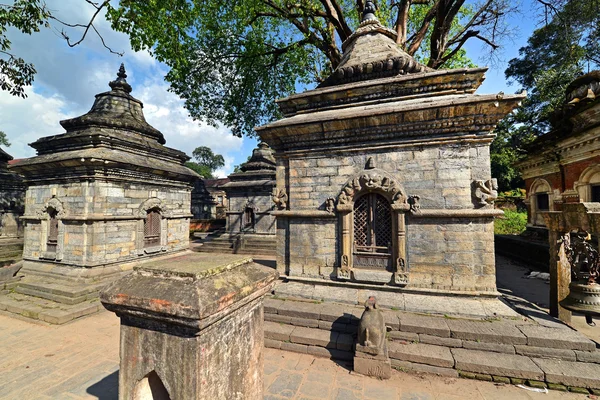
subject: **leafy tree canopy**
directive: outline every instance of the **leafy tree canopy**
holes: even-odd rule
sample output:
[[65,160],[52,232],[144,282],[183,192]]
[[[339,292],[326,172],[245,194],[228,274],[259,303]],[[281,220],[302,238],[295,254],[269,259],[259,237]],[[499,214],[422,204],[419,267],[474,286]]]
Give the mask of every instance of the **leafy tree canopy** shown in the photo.
[[186,162],[187,167],[193,170],[205,178],[211,179],[215,170],[224,166],[225,164],[223,156],[218,154],[214,154],[212,150],[204,145],[195,149],[192,154],[195,161]]
[[6,135],[3,131],[0,131],[0,145],[2,145],[8,147],[11,145]]
[[[4,61],[2,73],[5,78],[2,89],[23,96],[23,86],[31,84],[35,71],[34,67],[13,55],[5,35],[6,28],[13,26],[29,34],[48,24],[60,25],[70,31],[79,29],[74,40],[63,29],[62,34],[69,46],[76,46],[89,34],[100,34],[94,25],[95,18],[105,12],[114,29],[128,34],[134,50],[148,49],[156,59],[171,67],[167,77],[173,91],[185,100],[185,104],[192,117],[214,124],[221,123],[231,128],[235,135],[253,135],[253,128],[279,116],[274,99],[296,92],[297,85],[310,86],[321,81],[333,71],[342,59],[341,44],[356,28],[365,5],[365,0],[167,0],[143,1],[137,0],[103,1],[83,0],[97,9],[88,23],[64,21],[57,19],[41,0],[17,0],[11,5],[0,5],[0,59]],[[454,68],[473,65],[463,47],[468,40],[479,40],[492,50],[497,49],[503,36],[509,34],[504,19],[517,6],[506,0],[378,0],[378,16],[384,24],[395,29],[398,34],[398,44],[420,61],[433,68]]]

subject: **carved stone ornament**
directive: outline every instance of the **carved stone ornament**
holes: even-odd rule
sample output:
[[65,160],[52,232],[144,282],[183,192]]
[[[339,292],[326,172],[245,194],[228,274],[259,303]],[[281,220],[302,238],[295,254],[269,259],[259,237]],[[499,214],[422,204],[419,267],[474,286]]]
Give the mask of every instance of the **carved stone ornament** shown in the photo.
[[407,199],[408,199],[401,186],[397,181],[386,172],[378,169],[369,169],[364,171],[354,178],[348,181],[342,189],[338,197],[338,202],[337,207],[338,211],[350,211],[353,209],[354,199],[357,195],[363,192],[378,192],[387,197],[391,204],[393,209],[406,211],[410,209]]
[[474,199],[479,206],[491,206],[497,198],[498,194],[498,187],[497,180],[498,179],[494,178],[486,181],[480,180],[475,180],[473,183],[473,195]]
[[383,313],[379,308],[375,296],[370,296],[365,303],[365,309],[361,317],[359,324],[357,343],[361,346],[360,350],[371,354],[376,355],[383,353],[386,336],[386,331]]
[[260,211],[259,209],[253,201],[249,200],[247,200],[247,201],[241,209],[240,211],[243,212],[247,209],[251,209],[256,213]]
[[149,198],[142,203],[138,208],[137,217],[141,218],[145,218],[149,210],[155,209],[159,210],[160,214],[165,217],[172,217],[172,212],[163,200],[156,198]]
[[287,208],[288,195],[287,194],[285,190],[286,189],[281,189],[277,190],[277,188],[273,188],[272,196],[271,197],[273,202],[279,210],[283,210]]
[[397,272],[393,274],[393,283],[396,285],[406,285],[409,283],[408,274],[409,273],[403,272]]
[[410,212],[414,214],[418,214],[420,211],[420,205],[419,200],[420,202],[420,196],[416,195],[412,195],[408,197],[408,203],[410,206]]
[[53,197],[48,201],[40,208],[36,212],[36,216],[42,219],[49,219],[49,210],[52,209],[56,211],[56,219],[60,219],[64,218],[67,214],[62,202],[55,197]]
[[334,213],[335,209],[335,199],[331,197],[325,201],[325,210],[330,213]]

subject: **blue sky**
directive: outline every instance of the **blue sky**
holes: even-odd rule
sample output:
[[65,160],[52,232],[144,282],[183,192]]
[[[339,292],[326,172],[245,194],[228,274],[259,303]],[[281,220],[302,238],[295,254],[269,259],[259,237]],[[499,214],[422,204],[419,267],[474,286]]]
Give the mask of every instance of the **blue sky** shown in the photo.
[[[101,19],[96,25],[107,43],[114,49],[125,53],[124,57],[114,56],[104,49],[96,36],[91,35],[81,45],[70,49],[56,31],[45,29],[31,36],[9,30],[9,38],[13,43],[12,52],[35,65],[38,72],[33,87],[27,88],[28,97],[24,99],[13,97],[4,92],[0,92],[0,129],[6,133],[12,146],[6,150],[16,158],[30,157],[36,154],[27,144],[41,137],[63,133],[58,121],[87,113],[93,103],[95,94],[109,90],[108,82],[114,79],[120,63],[125,63],[128,75],[128,81],[133,87],[132,95],[144,102],[144,113],[148,122],[164,133],[168,146],[179,149],[189,154],[198,146],[207,146],[224,156],[227,165],[216,173],[222,177],[232,172],[234,166],[245,161],[257,143],[255,139],[233,137],[227,127],[214,128],[190,119],[181,100],[168,90],[168,84],[162,80],[167,71],[164,65],[156,61],[146,52],[133,52],[126,35],[112,31],[108,23]],[[512,40],[505,41],[497,63],[491,65],[485,80],[478,93],[516,92],[519,86],[508,86],[504,74],[508,60],[518,55],[518,49],[524,45],[535,27],[538,11],[533,0],[524,0],[519,7],[520,12],[507,21],[514,33]],[[94,9],[82,0],[46,0],[49,7],[63,20],[75,22],[88,21]],[[485,65],[485,48],[477,40],[471,40],[466,43],[467,54],[479,65]],[[78,35],[72,30],[69,34],[74,38]]]

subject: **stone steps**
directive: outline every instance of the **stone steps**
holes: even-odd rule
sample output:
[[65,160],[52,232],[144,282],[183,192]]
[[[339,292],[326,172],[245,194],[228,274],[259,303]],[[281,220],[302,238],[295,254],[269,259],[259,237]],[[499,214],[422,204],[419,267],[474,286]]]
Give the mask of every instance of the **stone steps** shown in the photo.
[[53,324],[63,324],[72,320],[97,312],[103,308],[98,300],[94,300],[72,305],[63,304],[41,298],[33,297],[17,293],[12,293],[0,296],[0,311],[4,311],[23,316],[29,318],[36,319]]
[[[444,376],[461,376],[503,382],[523,383],[528,382],[534,385],[556,388],[576,387],[593,389],[600,388],[600,352],[593,341],[566,326],[559,328],[545,327],[525,318],[485,320],[452,318],[426,315],[390,310],[383,310],[388,332],[388,348],[392,366],[398,369],[432,373]],[[269,297],[265,299],[265,346],[279,349],[307,353],[322,357],[349,359],[353,354],[359,320],[364,308],[343,304],[285,300]]]
[[98,298],[99,292],[107,283],[79,285],[69,285],[65,283],[52,280],[48,278],[41,280],[24,278],[15,289],[16,293],[42,298],[64,304],[72,305]]
[[206,253],[229,253],[253,255],[275,255],[276,243],[275,238],[251,235],[244,235],[243,240],[239,243],[241,237],[237,235],[219,234],[220,235],[210,236],[203,240],[202,245],[194,248],[194,251]]

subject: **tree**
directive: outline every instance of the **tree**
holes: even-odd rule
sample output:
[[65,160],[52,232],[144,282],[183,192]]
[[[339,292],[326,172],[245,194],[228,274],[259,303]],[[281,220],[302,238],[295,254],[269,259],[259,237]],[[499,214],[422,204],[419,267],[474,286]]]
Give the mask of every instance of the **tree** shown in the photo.
[[219,168],[223,167],[225,164],[223,156],[218,154],[214,154],[212,150],[204,145],[195,149],[192,154],[195,162],[187,162],[185,165],[205,178],[209,179],[213,178],[213,172]]
[[5,147],[10,147],[11,145],[7,138],[5,133],[2,131],[0,131],[0,145],[7,146]]
[[[221,123],[231,128],[235,135],[253,135],[253,127],[279,117],[275,99],[295,92],[297,84],[312,85],[321,81],[335,69],[342,57],[341,44],[357,28],[366,0],[158,0],[154,1],[122,0],[117,2],[82,0],[96,8],[88,23],[75,23],[58,20],[42,0],[16,0],[13,5],[0,5],[0,44],[5,43],[2,54],[7,57],[2,72],[7,78],[2,90],[10,90],[12,94],[24,95],[23,86],[31,84],[35,71],[33,66],[9,53],[10,45],[4,34],[7,26],[14,26],[26,33],[36,32],[40,26],[57,24],[63,29],[59,32],[69,46],[77,46],[91,32],[101,36],[93,22],[104,10],[114,29],[128,34],[134,50],[148,49],[158,60],[166,63],[171,68],[166,77],[173,91],[183,98],[191,116],[215,125]],[[508,0],[480,0],[467,4],[465,0],[379,0],[378,16],[386,26],[393,26],[398,35],[397,44],[431,68],[472,66],[463,47],[468,40],[477,39],[493,50],[499,48],[499,40],[508,33],[504,21],[507,14],[517,8]],[[79,29],[77,40],[70,39],[72,29]]]

